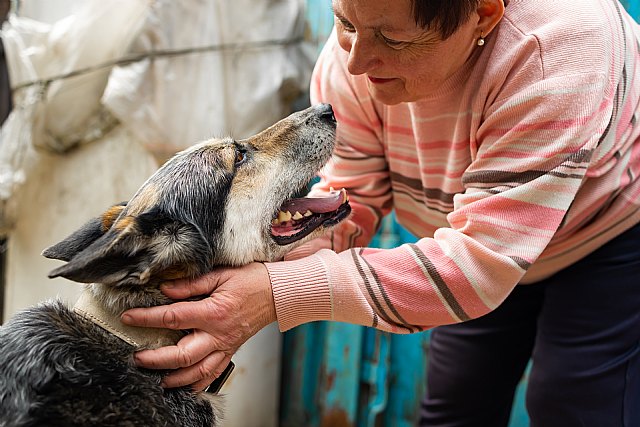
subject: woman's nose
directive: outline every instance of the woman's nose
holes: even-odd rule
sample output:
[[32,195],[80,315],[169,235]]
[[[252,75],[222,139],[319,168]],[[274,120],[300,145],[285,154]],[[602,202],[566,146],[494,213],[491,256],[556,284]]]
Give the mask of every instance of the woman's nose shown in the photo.
[[372,43],[355,34],[351,36],[350,47],[348,50],[349,55],[347,65],[348,71],[353,75],[363,74],[371,70],[379,61],[376,55],[375,48]]

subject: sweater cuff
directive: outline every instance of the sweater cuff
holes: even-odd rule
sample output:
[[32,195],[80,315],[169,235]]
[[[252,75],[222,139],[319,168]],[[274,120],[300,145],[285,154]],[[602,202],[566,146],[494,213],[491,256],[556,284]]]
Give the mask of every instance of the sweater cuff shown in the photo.
[[326,269],[321,259],[317,256],[310,256],[299,260],[270,263],[265,263],[271,282],[275,305],[276,313],[280,331],[283,332],[304,323],[320,320],[328,320],[332,319],[331,294],[328,282]]

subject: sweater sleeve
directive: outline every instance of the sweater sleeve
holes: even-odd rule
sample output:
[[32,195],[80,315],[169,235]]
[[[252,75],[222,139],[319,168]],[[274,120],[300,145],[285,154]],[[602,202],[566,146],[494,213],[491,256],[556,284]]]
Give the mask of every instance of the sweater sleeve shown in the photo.
[[340,133],[344,146],[339,146],[338,157],[321,184],[349,187],[355,216],[334,231],[333,245],[301,259],[268,264],[281,331],[312,320],[332,320],[359,324],[397,333],[415,332],[439,325],[459,322],[482,316],[498,306],[522,278],[566,221],[566,215],[590,168],[596,172],[612,160],[595,149],[615,137],[616,125],[612,121],[612,111],[620,102],[614,80],[601,75],[587,74],[542,78],[539,82],[515,85],[512,93],[506,93],[486,109],[472,148],[474,159],[461,178],[466,190],[454,197],[454,209],[447,217],[450,226],[438,229],[433,236],[392,249],[358,248],[359,243],[367,244],[379,220],[390,208],[390,186],[384,163],[384,149],[376,137],[378,125],[373,104],[364,104],[354,96],[354,105],[347,105],[345,92],[334,96],[324,91],[323,82],[331,81],[332,90],[345,91],[353,81],[334,69],[330,76],[322,75],[338,64],[325,64],[328,55],[326,48],[313,82],[316,100],[334,104],[338,121],[348,124]]

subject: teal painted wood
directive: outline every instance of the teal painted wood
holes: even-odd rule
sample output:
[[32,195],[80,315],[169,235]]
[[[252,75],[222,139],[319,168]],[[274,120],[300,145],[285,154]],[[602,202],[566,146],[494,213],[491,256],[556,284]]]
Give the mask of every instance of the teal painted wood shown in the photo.
[[626,9],[632,17],[633,17],[638,21],[640,22],[640,0],[623,0],[621,2]]
[[332,8],[330,0],[306,0],[306,13],[309,30],[308,40],[315,45],[317,53],[319,53],[333,27],[334,19]]
[[326,338],[324,352],[321,366],[320,403],[321,412],[319,416],[321,426],[352,426],[356,424],[360,388],[359,375],[363,361],[361,356],[365,329],[360,326],[341,323],[325,323],[326,329]]
[[530,423],[525,404],[526,394],[526,388],[531,366],[530,363],[527,369],[516,390],[511,414],[509,427],[528,427]]
[[388,382],[390,367],[390,344],[392,339],[390,334],[367,328],[364,333],[363,351],[362,358],[363,362],[360,377],[361,384],[360,389],[360,402],[357,423],[357,427],[376,427],[378,419],[386,409],[388,402]]
[[362,360],[361,356],[363,337],[365,329],[361,326],[329,322],[315,322],[292,329],[285,334],[283,344],[282,377],[280,395],[280,427],[296,427],[355,426],[357,415],[360,383],[359,376]]
[[389,374],[389,402],[384,415],[384,421],[382,425],[390,427],[414,427],[418,418],[421,399],[426,391],[426,363],[428,356],[428,344],[430,332],[425,332],[407,335],[393,335],[391,342],[391,368]]
[[320,371],[322,353],[313,349],[324,349],[324,330],[318,322],[310,324],[302,325],[285,334],[283,339],[282,376],[280,395],[280,423],[281,427],[319,426],[317,414],[319,410],[319,398],[318,393],[321,376]]

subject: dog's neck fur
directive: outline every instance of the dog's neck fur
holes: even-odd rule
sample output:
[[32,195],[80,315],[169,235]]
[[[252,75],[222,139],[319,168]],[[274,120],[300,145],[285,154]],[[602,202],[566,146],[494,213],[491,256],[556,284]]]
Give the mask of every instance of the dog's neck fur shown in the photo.
[[103,302],[94,293],[90,287],[85,288],[73,308],[74,312],[121,339],[134,347],[138,350],[143,349],[153,349],[164,346],[171,345],[175,345],[180,338],[184,335],[182,332],[168,329],[148,328],[129,326],[122,323],[120,319],[120,315],[108,309]]

